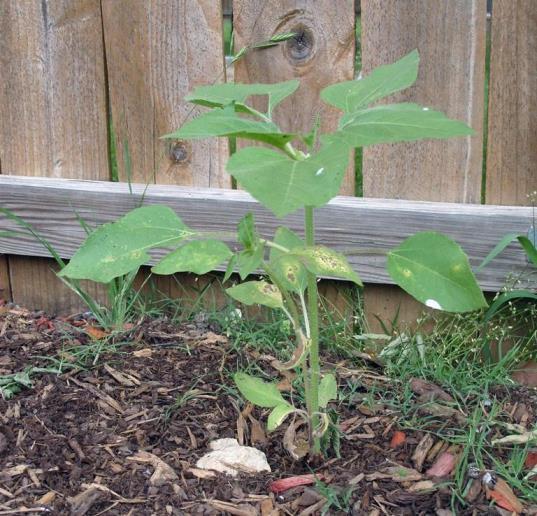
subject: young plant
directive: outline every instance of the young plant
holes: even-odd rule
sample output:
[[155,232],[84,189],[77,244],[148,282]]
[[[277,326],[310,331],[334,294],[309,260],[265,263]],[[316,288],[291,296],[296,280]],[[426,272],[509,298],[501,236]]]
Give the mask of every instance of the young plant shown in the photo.
[[[295,350],[289,362],[275,364],[280,369],[298,369],[303,377],[306,407],[297,407],[283,397],[275,384],[238,372],[233,379],[242,395],[255,405],[271,409],[267,429],[274,430],[292,413],[302,415],[309,424],[310,455],[319,456],[322,436],[330,424],[327,408],[329,402],[337,397],[337,384],[333,374],[321,375],[319,350],[318,277],[336,277],[362,285],[361,280],[343,255],[315,242],[314,209],[324,205],[338,194],[352,149],[372,144],[469,135],[473,131],[463,123],[448,118],[440,112],[411,103],[369,106],[374,102],[412,85],[418,74],[418,53],[414,51],[393,64],[378,68],[365,78],[334,84],[321,91],[321,100],[343,112],[338,128],[330,133],[318,135],[319,122],[306,134],[282,131],[272,119],[275,107],[299,88],[299,81],[293,80],[275,84],[221,84],[199,87],[187,97],[189,101],[211,109],[165,137],[176,139],[192,139],[213,137],[240,138],[266,144],[240,148],[228,161],[227,170],[242,187],[279,218],[301,209],[304,214],[304,239],[284,226],[278,228],[271,240],[257,232],[252,214],[248,214],[238,223],[237,238],[243,249],[235,253],[212,233],[199,232],[187,227],[171,209],[164,206],[146,206],[132,211],[116,222],[104,225],[91,234],[60,275],[71,278],[108,282],[135,269],[150,259],[148,251],[154,248],[172,248],[171,252],[152,268],[154,274],[172,274],[183,270],[203,274],[228,261],[225,281],[236,269],[243,280],[258,270],[264,271],[264,279],[247,281],[227,289],[229,296],[247,305],[257,304],[281,310],[287,315],[294,333]],[[389,272],[395,282],[420,301],[434,308],[457,312],[475,310],[487,306],[463,250],[447,237],[434,232],[413,235],[387,254]],[[268,101],[267,112],[260,112],[248,102],[251,97],[264,95]]]

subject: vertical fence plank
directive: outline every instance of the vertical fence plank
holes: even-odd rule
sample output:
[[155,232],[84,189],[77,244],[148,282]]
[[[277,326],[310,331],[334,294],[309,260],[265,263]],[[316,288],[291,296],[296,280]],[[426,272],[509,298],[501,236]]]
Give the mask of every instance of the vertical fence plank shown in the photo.
[[[442,110],[450,116],[464,121],[474,128],[475,136],[450,140],[374,146],[364,149],[363,176],[365,197],[378,197],[451,202],[480,202],[481,182],[486,12],[485,0],[393,0],[389,2],[378,0],[362,0],[362,59],[365,74],[378,65],[393,62],[415,48],[420,52],[420,71],[416,85],[409,90],[393,96],[389,101],[411,101]],[[373,287],[365,290],[365,308],[373,327],[378,329],[374,314],[387,321],[393,320],[398,308],[400,322],[410,322],[415,319],[421,309],[419,305],[395,287]]]
[[[354,73],[355,25],[353,2],[345,0],[321,0],[314,2],[302,0],[234,0],[233,9],[235,50],[265,40],[278,33],[296,32],[299,36],[276,47],[252,52],[235,64],[235,81],[249,83],[263,82],[270,83],[297,78],[301,80],[299,92],[286,100],[275,110],[275,120],[286,130],[308,132],[311,128],[317,113],[323,116],[322,131],[336,128],[339,112],[324,105],[319,99],[319,91],[327,85],[340,81],[352,79]],[[342,195],[354,195],[354,169],[349,169],[342,188]]]
[[[116,137],[119,177],[122,181],[214,187],[229,187],[231,183],[228,175],[223,171],[227,152],[227,143],[222,139],[202,140],[185,142],[160,140],[159,137],[174,130],[200,112],[200,108],[194,108],[182,98],[196,86],[214,82],[224,82],[224,65],[221,4],[210,0],[103,0],[103,21],[113,125]],[[127,147],[132,165],[130,179],[126,165]]]
[[0,299],[7,300],[11,300],[11,289],[9,275],[8,263],[8,259],[6,256],[0,255]]
[[[179,141],[161,140],[160,136],[171,132],[204,110],[184,101],[184,97],[196,86],[225,81],[222,10],[221,3],[210,0],[103,0],[103,19],[110,101],[117,153],[118,175],[122,181],[222,188],[231,188],[231,180],[224,167],[228,154],[227,142],[223,139],[204,139],[193,141]],[[174,277],[156,276],[153,280],[158,291],[166,297],[185,299],[187,292],[196,292],[206,278],[199,281],[193,275],[179,274]],[[127,158],[132,163],[130,173],[127,167]]]
[[[3,80],[0,95],[0,157],[3,173],[10,174],[98,179],[108,179],[106,99],[100,7],[100,0],[44,0],[40,2],[13,0],[4,0],[0,4],[0,74]],[[81,308],[80,301],[51,273],[51,260],[9,257],[13,301],[29,306],[64,312]]]
[[488,129],[488,140],[486,182],[486,200],[488,204],[516,205],[529,203],[527,195],[537,190],[537,3],[533,0],[495,0],[493,6],[492,21]]

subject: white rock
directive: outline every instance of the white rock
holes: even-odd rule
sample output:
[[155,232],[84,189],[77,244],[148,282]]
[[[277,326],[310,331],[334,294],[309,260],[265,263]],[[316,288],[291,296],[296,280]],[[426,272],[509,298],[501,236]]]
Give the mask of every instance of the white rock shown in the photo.
[[239,472],[251,474],[265,471],[270,472],[271,470],[264,453],[254,447],[241,446],[236,439],[226,438],[213,441],[208,446],[212,450],[199,459],[196,464],[197,468],[208,470],[212,470],[229,474],[235,477]]

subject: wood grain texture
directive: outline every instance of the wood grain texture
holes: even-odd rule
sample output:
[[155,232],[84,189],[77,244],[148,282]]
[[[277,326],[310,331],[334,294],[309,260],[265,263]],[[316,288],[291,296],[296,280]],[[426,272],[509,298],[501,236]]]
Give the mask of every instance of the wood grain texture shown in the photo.
[[[132,185],[132,195],[127,184],[117,183],[0,176],[0,204],[14,211],[36,227],[67,259],[76,250],[85,236],[76,218],[76,212],[93,226],[113,220],[139,205],[143,195],[145,204],[166,204],[176,211],[186,224],[196,229],[216,231],[236,231],[236,221],[250,211],[254,213],[261,235],[270,238],[281,223],[300,233],[302,229],[303,217],[300,211],[283,220],[277,219],[244,191],[151,185],[146,190],[144,185]],[[386,250],[398,245],[404,238],[418,231],[440,230],[453,238],[468,252],[472,264],[478,264],[505,233],[525,230],[533,208],[522,206],[499,206],[343,197],[337,197],[326,206],[317,210],[318,243],[330,246],[342,252],[359,247]],[[526,267],[526,256],[517,245],[513,245],[491,262],[479,276],[483,289],[492,291],[500,287],[509,273],[519,271]],[[384,256],[377,254],[349,254],[349,261],[365,281],[382,284],[391,282],[386,270]],[[20,237],[0,240],[0,253],[42,256],[46,253],[33,239]],[[0,230],[12,228],[8,220],[0,218]]]
[[[91,179],[108,179],[106,94],[100,8],[100,0],[49,0],[35,1],[5,0],[0,3],[0,74],[2,78],[0,93],[0,158],[2,172],[35,176],[72,177]],[[51,261],[10,257],[10,269],[13,300],[18,303],[34,307],[46,307],[50,300],[53,307],[70,309],[81,304],[50,271]]]
[[[301,80],[299,91],[281,103],[274,113],[274,119],[285,131],[309,131],[317,114],[321,114],[323,122],[321,131],[335,130],[340,112],[325,105],[318,99],[321,89],[335,82],[352,79],[354,74],[354,51],[355,47],[354,18],[354,2],[347,0],[318,0],[314,2],[303,0],[234,0],[233,12],[235,51],[258,42],[263,41],[278,33],[295,32],[298,36],[276,47],[251,52],[235,64],[234,77],[236,82],[249,83],[272,83],[297,78]],[[345,195],[355,195],[354,167],[350,167],[340,192]],[[261,98],[259,107],[263,106]]]
[[216,187],[230,187],[231,181],[224,169],[228,145],[224,139],[207,139],[196,141],[182,141],[160,140],[160,136],[172,132],[203,110],[185,102],[183,97],[197,86],[214,82],[224,82],[224,65],[221,4],[210,0],[103,0],[103,22],[111,109],[116,141],[120,181],[129,180],[126,168],[127,144],[132,164],[131,181],[135,182]]
[[11,290],[7,257],[0,255],[0,299],[7,300],[11,300]]
[[[363,188],[365,196],[387,198],[453,202],[480,202],[482,152],[486,0],[393,0],[389,2],[378,0],[362,0],[362,60],[364,74],[377,66],[393,62],[417,47],[420,54],[420,70],[416,84],[408,90],[392,96],[386,102],[411,101],[446,112],[450,117],[463,120],[475,130],[475,136],[447,140],[373,146],[364,149],[363,168]],[[375,315],[388,322],[393,320],[398,311],[401,326],[411,325],[424,308],[397,287],[386,287],[386,291],[365,288],[365,309],[373,331],[381,331]]]
[[530,204],[527,195],[537,190],[537,3],[533,0],[496,0],[493,4],[488,123],[488,140],[486,182],[486,202],[493,204]]
[[486,8],[485,0],[395,0],[388,2],[377,0],[363,0],[362,5],[362,57],[364,74],[379,65],[391,63],[417,47],[420,54],[420,67],[418,79],[414,86],[389,98],[385,103],[405,101],[414,102],[443,111],[450,117],[464,121],[474,129],[476,135],[446,140],[372,146],[364,149],[364,196],[451,202],[480,202],[481,184]]

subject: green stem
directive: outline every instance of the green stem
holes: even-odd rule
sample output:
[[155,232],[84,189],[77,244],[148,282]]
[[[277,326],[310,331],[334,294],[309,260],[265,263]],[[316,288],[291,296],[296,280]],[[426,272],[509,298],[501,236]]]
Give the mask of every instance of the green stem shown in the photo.
[[[316,275],[308,271],[307,275],[308,285],[307,291],[308,295],[308,305],[310,325],[310,336],[311,340],[309,356],[310,376],[308,397],[309,397],[308,409],[312,430],[318,427],[319,421],[319,402],[318,395],[320,376],[319,341],[318,291]],[[305,220],[306,246],[315,246],[313,207],[305,206]],[[320,437],[313,437],[312,448],[312,456],[320,455]]]

